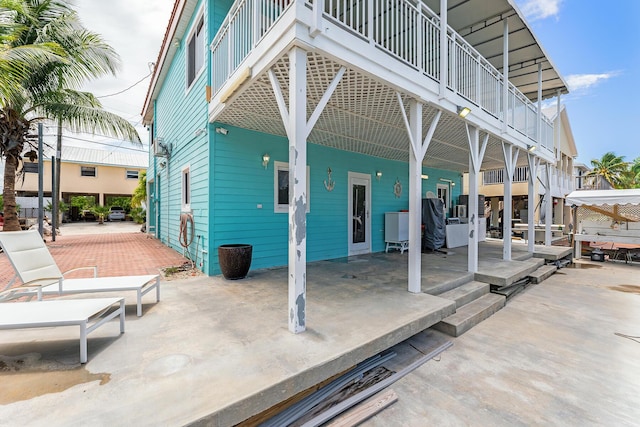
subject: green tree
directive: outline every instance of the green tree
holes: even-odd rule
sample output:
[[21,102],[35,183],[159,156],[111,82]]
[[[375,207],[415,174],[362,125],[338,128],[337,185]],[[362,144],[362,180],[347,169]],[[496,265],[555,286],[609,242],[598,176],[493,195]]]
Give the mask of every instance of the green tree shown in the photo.
[[586,176],[599,176],[606,180],[616,188],[621,188],[625,185],[623,176],[627,172],[629,165],[628,163],[624,161],[624,156],[617,156],[612,152],[608,152],[603,155],[601,159],[595,159],[591,160],[592,170]]
[[[65,125],[77,132],[106,134],[140,144],[140,139],[134,127],[126,120],[102,109],[100,102],[90,93],[79,91],[82,84],[88,80],[107,74],[115,74],[118,67],[118,55],[99,36],[83,27],[76,13],[65,0],[0,0],[0,51],[5,56],[0,56],[0,69],[9,70],[0,77],[0,153],[5,159],[4,193],[5,213],[5,230],[11,231],[20,229],[15,207],[15,178],[23,153],[27,147],[35,148],[35,125],[45,120],[52,120]],[[37,52],[30,56],[16,57],[15,51]]]
[[141,206],[143,202],[146,202],[147,194],[146,184],[146,180],[147,170],[141,171],[138,182],[137,186],[134,190],[131,200],[131,206],[136,208]]

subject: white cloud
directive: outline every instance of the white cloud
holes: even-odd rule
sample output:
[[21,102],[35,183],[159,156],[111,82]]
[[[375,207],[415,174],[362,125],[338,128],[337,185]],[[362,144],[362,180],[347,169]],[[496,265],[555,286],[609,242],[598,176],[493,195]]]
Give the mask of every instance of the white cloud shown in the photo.
[[562,0],[526,0],[521,3],[521,9],[528,20],[534,21],[558,15]]
[[570,90],[573,91],[579,91],[588,89],[597,85],[601,82],[609,79],[614,77],[619,73],[615,72],[607,72],[609,73],[595,74],[576,74],[567,76],[566,80]]

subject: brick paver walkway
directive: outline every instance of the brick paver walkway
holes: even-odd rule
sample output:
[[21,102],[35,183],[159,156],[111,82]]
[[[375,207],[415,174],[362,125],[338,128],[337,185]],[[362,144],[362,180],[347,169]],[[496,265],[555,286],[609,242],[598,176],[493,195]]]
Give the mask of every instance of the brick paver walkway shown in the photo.
[[[98,266],[98,276],[138,275],[145,274],[157,274],[161,268],[182,265],[187,260],[178,253],[152,238],[147,238],[145,233],[118,233],[116,234],[101,234],[58,236],[55,242],[50,242],[50,238],[47,239],[47,245],[58,266],[63,272],[80,266]],[[3,252],[0,256],[0,291],[13,276],[14,270]]]

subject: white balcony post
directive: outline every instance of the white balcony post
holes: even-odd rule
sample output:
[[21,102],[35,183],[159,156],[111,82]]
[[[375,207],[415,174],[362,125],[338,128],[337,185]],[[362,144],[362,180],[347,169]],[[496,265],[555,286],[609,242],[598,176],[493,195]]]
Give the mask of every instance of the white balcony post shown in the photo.
[[[312,8],[312,22],[310,28],[310,36],[315,37],[322,32],[323,21],[324,1],[326,0],[314,0]],[[259,1],[255,0],[253,1]]]
[[439,87],[440,91],[440,98],[443,99],[446,95],[446,91],[448,76],[448,40],[447,36],[448,18],[448,11],[447,0],[440,0],[440,83]]
[[513,177],[517,161],[519,150],[512,145],[502,142],[502,148],[505,165],[503,183],[504,190],[503,205],[503,260],[511,261],[512,249],[511,233],[513,212],[512,211],[512,191]]
[[478,179],[482,162],[488,141],[489,134],[485,135],[482,144],[480,144],[478,128],[465,122],[469,146],[469,197],[468,201],[469,205],[467,211],[469,220],[468,251],[468,271],[474,273],[478,271],[478,232],[484,232],[484,230],[479,230],[478,207]]
[[398,92],[397,97],[411,145],[409,171],[409,234],[408,291],[414,293],[421,293],[421,223],[422,163],[442,113],[438,111],[428,130],[426,137],[422,141],[422,118],[423,104],[415,99],[410,99],[409,112],[409,117],[407,117],[401,95]]
[[502,93],[503,103],[503,118],[502,129],[503,133],[507,133],[507,107],[508,103],[509,81],[509,30],[508,19],[505,19],[503,29],[503,89]]
[[288,256],[289,274],[288,298],[289,314],[289,330],[294,333],[303,332],[306,328],[306,238],[307,174],[306,170],[307,160],[307,123],[306,119],[307,89],[306,75],[307,61],[307,52],[295,46],[289,53],[290,70],[289,99],[289,234]]
[[262,11],[261,10],[262,0],[253,0],[253,38],[252,42],[254,46],[257,44],[260,39]]
[[527,155],[529,169],[528,184],[528,202],[527,206],[528,212],[527,218],[528,224],[528,238],[527,240],[528,252],[532,253],[534,252],[535,238],[535,230],[534,217],[536,202],[535,183],[538,175],[539,163],[539,158],[529,152]]
[[552,185],[551,181],[552,177],[551,163],[546,163],[546,194],[547,202],[545,205],[545,245],[550,247],[551,243],[551,225],[553,220],[552,216],[553,202],[552,190],[551,189]]
[[542,135],[542,114],[543,116],[542,109],[542,65],[540,62],[538,65],[538,86],[537,93],[538,97],[537,102],[537,110],[538,108],[537,115],[538,120],[537,123],[537,136],[536,140],[538,145],[542,145],[543,140]]
[[413,99],[410,102],[409,117],[412,149],[410,151],[409,180],[409,233],[408,292],[421,293],[421,204],[422,182],[421,178],[423,157],[421,157],[421,150],[416,150],[417,146],[422,140],[422,116],[423,104]]

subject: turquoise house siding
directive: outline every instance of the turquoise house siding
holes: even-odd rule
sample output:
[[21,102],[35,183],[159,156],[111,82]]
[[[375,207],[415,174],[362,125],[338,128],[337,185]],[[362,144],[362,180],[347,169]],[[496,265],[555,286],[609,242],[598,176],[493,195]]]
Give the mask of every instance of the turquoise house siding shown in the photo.
[[[213,210],[210,245],[211,262],[213,274],[219,273],[216,247],[221,244],[244,243],[253,244],[252,269],[287,265],[288,237],[288,213],[274,213],[274,161],[288,162],[288,140],[284,138],[223,125],[229,131],[227,135],[215,134],[213,175],[214,190],[211,194]],[[308,148],[309,181],[309,196],[310,210],[307,215],[307,260],[311,261],[344,257],[348,255],[348,221],[351,216],[348,210],[349,191],[348,184],[348,172],[355,172],[371,175],[372,252],[384,251],[384,212],[408,209],[408,164],[333,149],[309,143]],[[453,189],[453,197],[457,198],[461,184],[460,173],[425,168],[424,173],[429,175],[429,180],[423,180],[422,195],[431,190],[435,193],[439,178],[451,179],[456,185]],[[326,191],[324,184],[330,166],[335,184],[333,191]],[[404,190],[398,199],[392,191],[397,178],[401,183]],[[266,171],[262,165],[262,157],[266,152],[270,155],[271,160]],[[378,182],[375,176],[378,170],[384,174]]]
[[[209,206],[208,202],[209,182],[209,132],[196,132],[197,130],[208,129],[207,118],[206,86],[209,73],[209,61],[206,55],[203,68],[190,87],[187,87],[186,68],[186,49],[187,37],[198,15],[194,15],[175,55],[155,103],[154,132],[156,138],[162,138],[166,144],[172,144],[171,158],[153,158],[150,163],[155,182],[161,191],[155,191],[159,201],[158,212],[160,221],[157,225],[160,240],[167,245],[197,261],[199,267],[205,271],[209,268],[208,259],[203,256],[209,229]],[[195,224],[195,237],[189,246],[185,248],[179,243],[180,217],[182,213],[182,171],[185,167],[189,168],[191,178],[190,205]],[[205,32],[208,20],[204,10]],[[201,1],[195,10],[200,11],[202,6]],[[160,163],[166,163],[163,168]]]

